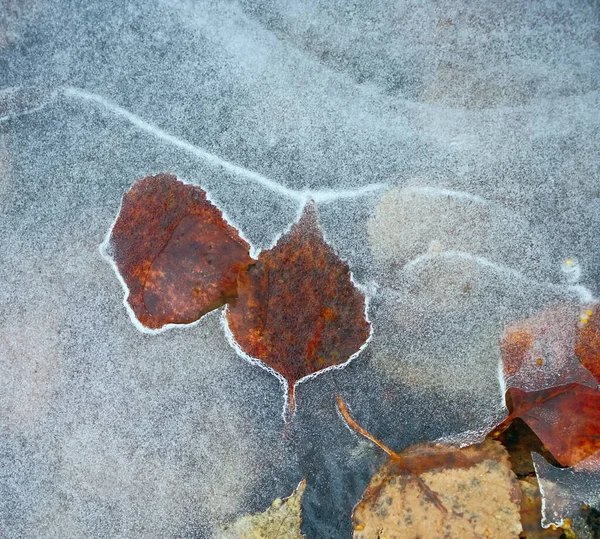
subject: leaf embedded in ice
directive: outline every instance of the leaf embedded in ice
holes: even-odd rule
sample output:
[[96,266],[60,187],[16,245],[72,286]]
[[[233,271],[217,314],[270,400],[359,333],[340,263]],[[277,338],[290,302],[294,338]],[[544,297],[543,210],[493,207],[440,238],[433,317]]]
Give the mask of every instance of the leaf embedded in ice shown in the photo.
[[563,386],[532,392],[524,392],[516,388],[507,390],[511,400],[511,417],[521,417],[535,433],[557,461],[564,466],[572,466],[600,450],[600,390],[574,383]]
[[136,182],[123,198],[121,210],[110,236],[111,255],[128,289],[127,301],[141,325],[155,330],[167,324],[183,324],[195,321],[207,312],[224,304],[236,291],[238,273],[250,264],[249,246],[240,236],[237,230],[226,222],[221,213],[207,198],[205,192],[199,187],[182,183],[174,175],[163,174],[147,177]]
[[587,309],[581,314],[579,329],[575,346],[575,352],[582,365],[586,367],[592,374],[596,380],[600,383],[600,308],[596,307]]
[[597,351],[595,347],[596,331],[593,325],[587,326],[588,318],[581,319],[581,307],[577,305],[564,305],[547,309],[536,316],[511,325],[506,329],[502,343],[502,356],[511,418],[521,417],[535,433],[560,464],[571,466],[600,450],[600,393],[597,380],[593,377]]
[[371,328],[366,316],[364,296],[353,283],[349,268],[325,241],[319,227],[313,203],[306,204],[301,217],[273,248],[262,252],[256,261],[249,256],[249,246],[234,227],[228,224],[200,187],[184,184],[171,175],[163,174],[138,180],[124,197],[120,213],[110,235],[108,249],[128,290],[127,302],[139,322],[146,328],[154,330],[169,324],[184,324],[194,322],[207,312],[228,303],[227,320],[234,339],[243,353],[261,361],[285,379],[290,389],[290,411],[294,406],[294,384],[299,380],[329,367],[342,365],[361,349],[369,337]]
[[444,252],[470,253],[510,267],[526,269],[534,274],[547,256],[541,251],[528,248],[532,243],[541,244],[541,238],[521,215],[473,193],[445,189],[435,185],[420,185],[420,180],[412,178],[406,186],[392,188],[382,196],[367,224],[367,230],[374,260],[384,266],[402,266],[426,253]]
[[580,319],[581,306],[573,304],[567,304],[549,308],[530,318],[513,323],[505,329],[501,345],[503,368],[507,386],[518,388],[524,391],[535,391],[572,383],[578,383],[595,387],[597,383],[586,368],[584,368],[576,356],[576,342],[583,342],[577,335]]
[[291,496],[283,500],[277,498],[265,512],[257,514],[243,516],[231,523],[221,525],[216,535],[217,539],[255,539],[272,538],[301,539],[305,538],[300,529],[302,521],[301,516],[301,504],[307,481],[303,480]]
[[293,408],[293,385],[301,379],[326,368],[343,364],[365,344],[370,334],[370,325],[366,318],[364,296],[353,283],[348,265],[340,259],[331,246],[324,241],[314,207],[311,203],[306,206],[300,219],[278,242],[272,249],[261,253],[256,263],[239,275],[237,300],[228,306],[227,319],[232,333],[243,352],[261,361],[281,375],[290,385],[290,408]]

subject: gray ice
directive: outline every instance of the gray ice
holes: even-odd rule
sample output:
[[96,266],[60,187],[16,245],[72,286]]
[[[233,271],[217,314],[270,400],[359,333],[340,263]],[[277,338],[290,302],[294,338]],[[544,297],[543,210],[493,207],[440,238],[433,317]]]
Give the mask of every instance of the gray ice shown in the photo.
[[[151,537],[211,537],[219,523],[248,511],[261,511],[307,477],[303,528],[308,537],[350,537],[350,512],[384,456],[348,430],[335,409],[335,394],[342,393],[356,419],[396,451],[422,440],[476,441],[505,414],[499,343],[506,326],[557,305],[585,306],[597,301],[600,260],[597,233],[600,223],[600,46],[597,4],[577,2],[403,2],[159,1],[141,2],[16,0],[0,7],[0,536],[14,538]],[[315,199],[324,234],[367,291],[374,338],[345,369],[328,372],[300,386],[294,425],[284,429],[279,380],[241,359],[228,344],[215,311],[196,324],[150,335],[138,331],[123,306],[123,289],[99,249],[118,213],[121,197],[137,178],[166,171],[202,187],[251,243],[255,254],[271,245],[295,221],[305,200]]]

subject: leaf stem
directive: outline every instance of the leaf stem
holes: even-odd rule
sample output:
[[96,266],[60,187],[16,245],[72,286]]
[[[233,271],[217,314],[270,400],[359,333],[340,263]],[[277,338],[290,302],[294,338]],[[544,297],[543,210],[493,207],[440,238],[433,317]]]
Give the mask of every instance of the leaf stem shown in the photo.
[[384,444],[359,425],[351,416],[347,408],[346,404],[341,395],[337,395],[337,405],[343,417],[351,428],[353,429],[363,436],[371,441],[384,451],[392,458],[399,461],[405,461],[402,457]]
[[362,427],[352,418],[342,397],[338,393],[337,398],[337,404],[341,414],[350,427],[366,438],[370,440],[389,455],[391,460],[393,460],[402,470],[415,479],[425,495],[435,507],[444,513],[448,513],[448,511],[441,501],[439,497],[423,480],[419,475],[415,473],[407,466],[405,458],[400,454],[394,451],[372,435]]

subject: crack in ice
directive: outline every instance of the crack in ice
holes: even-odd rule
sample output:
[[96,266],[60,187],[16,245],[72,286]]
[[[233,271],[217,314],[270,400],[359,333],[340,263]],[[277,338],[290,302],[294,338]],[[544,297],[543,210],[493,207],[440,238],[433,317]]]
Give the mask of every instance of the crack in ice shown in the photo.
[[99,95],[74,87],[67,87],[62,90],[65,96],[72,97],[95,103],[123,118],[136,127],[167,143],[172,145],[200,158],[209,164],[223,169],[238,176],[244,177],[284,196],[297,200],[302,203],[312,199],[317,203],[325,203],[347,198],[354,198],[370,194],[385,188],[387,184],[372,184],[352,190],[304,190],[300,191],[289,188],[261,174],[230,162],[200,147],[196,146],[165,131],[149,123],[120,106]]

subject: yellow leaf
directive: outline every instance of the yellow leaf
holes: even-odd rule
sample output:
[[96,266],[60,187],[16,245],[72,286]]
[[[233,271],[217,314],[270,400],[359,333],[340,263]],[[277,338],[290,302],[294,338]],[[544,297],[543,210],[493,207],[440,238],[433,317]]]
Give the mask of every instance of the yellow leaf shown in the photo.
[[231,523],[221,525],[216,535],[217,539],[304,539],[305,537],[300,530],[301,522],[301,504],[307,481],[304,479],[290,497],[283,500],[279,498],[273,501],[270,507],[263,513],[245,515]]
[[516,539],[521,531],[520,514],[520,489],[509,463],[507,451],[497,442],[489,440],[460,450],[447,447],[416,446],[409,451],[400,453],[403,457],[401,465],[392,457],[373,478],[353,514],[354,538],[397,538],[408,539],[420,537],[477,538]]

